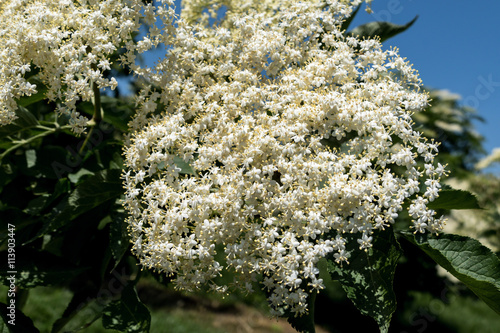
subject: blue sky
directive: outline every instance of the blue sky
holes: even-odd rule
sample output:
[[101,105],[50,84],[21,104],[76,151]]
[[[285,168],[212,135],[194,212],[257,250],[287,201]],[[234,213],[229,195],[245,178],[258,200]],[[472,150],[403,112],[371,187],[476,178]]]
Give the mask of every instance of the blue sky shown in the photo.
[[[431,88],[446,89],[461,96],[463,105],[474,107],[485,121],[484,123],[476,122],[476,130],[486,138],[484,145],[487,152],[500,145],[500,23],[498,17],[500,10],[500,1],[496,0],[471,1],[459,0],[442,0],[438,1],[422,0],[373,0],[372,6],[373,14],[368,14],[362,9],[350,26],[353,27],[370,21],[387,21],[403,25],[418,15],[418,20],[405,32],[384,42],[384,46],[393,46],[398,47],[402,56],[407,58],[419,72],[424,84]],[[163,51],[159,50],[145,59],[149,65],[153,65]],[[497,167],[486,170],[500,175],[500,167],[497,163]],[[178,13],[180,0],[176,0]]]
[[[384,42],[385,45],[398,47],[402,56],[407,58],[419,72],[424,85],[432,88],[445,89],[462,96],[462,104],[476,108],[480,116],[484,118],[485,123],[475,122],[477,131],[485,137],[484,148],[489,152],[496,147],[500,147],[500,21],[498,17],[500,10],[500,1],[496,0],[471,1],[459,0],[454,1],[450,0],[431,1],[427,0],[373,0],[372,7],[374,13],[370,15],[361,10],[352,23],[352,27],[371,21],[388,21],[399,24],[405,24],[418,15],[419,17],[412,27],[403,33]],[[499,174],[500,166],[487,170]]]

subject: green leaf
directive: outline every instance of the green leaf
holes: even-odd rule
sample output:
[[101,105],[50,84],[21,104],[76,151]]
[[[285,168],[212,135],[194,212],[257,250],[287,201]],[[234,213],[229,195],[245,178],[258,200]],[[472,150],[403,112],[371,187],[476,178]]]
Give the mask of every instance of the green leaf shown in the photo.
[[127,230],[127,224],[125,220],[128,215],[123,212],[119,212],[112,215],[112,221],[110,225],[110,244],[111,252],[115,261],[115,265],[113,269],[118,265],[121,259],[126,252],[130,244],[129,237]]
[[46,94],[48,90],[47,86],[45,85],[39,80],[35,77],[33,77],[28,80],[31,83],[36,84],[36,87],[37,93],[33,94],[29,96],[24,96],[17,100],[17,104],[24,107],[28,106],[44,99]]
[[[0,270],[0,280],[2,284],[9,285],[9,278],[14,277],[16,281],[16,287],[23,288],[32,288],[38,286],[46,286],[63,284],[67,282],[89,268],[87,267],[77,267],[66,261],[58,257],[47,252],[29,251],[16,250],[16,274],[8,273],[6,267]],[[2,257],[7,257],[6,252],[1,252]]]
[[30,168],[36,165],[36,159],[37,161],[36,155],[36,151],[33,149],[29,149],[25,151],[26,161],[27,168]]
[[67,178],[62,178],[57,181],[57,182],[54,187],[54,189],[51,194],[48,204],[52,203],[58,198],[62,195],[70,192],[71,188],[70,183]]
[[116,200],[123,192],[122,185],[120,180],[121,170],[113,169],[99,171],[94,176],[90,176],[80,183],[67,199],[62,201],[58,206],[54,207],[41,230],[30,241],[30,242],[41,237],[46,234],[58,229],[65,225],[72,222],[77,217],[95,208],[112,200]]
[[17,102],[19,105],[25,107],[45,99],[45,95],[47,91],[47,88],[41,88],[43,89],[38,89],[38,92],[29,96],[24,96],[20,98]]
[[69,182],[66,178],[63,178],[58,180],[54,187],[54,189],[49,196],[49,194],[42,194],[31,200],[23,211],[25,213],[34,216],[38,215],[51,204],[60,196],[70,191],[70,187]]
[[104,309],[102,321],[104,328],[117,330],[121,332],[136,333],[149,332],[151,319],[149,311],[143,303],[139,300],[135,288],[131,283],[125,287],[122,293],[122,297],[120,300],[112,302]]
[[21,106],[20,105],[16,111],[16,115],[18,118],[13,123],[21,128],[32,127],[39,125],[39,123],[36,117],[27,109]]
[[181,158],[175,155],[174,160],[175,165],[181,169],[180,173],[185,174],[196,175],[196,171],[187,163]]
[[[10,333],[7,325],[4,321],[6,319],[3,319],[1,323],[0,321],[0,333]],[[3,305],[3,303],[0,303],[1,304]]]
[[349,264],[340,265],[334,262],[333,255],[327,258],[328,265],[327,266],[333,280],[338,280],[341,284],[347,295],[362,314],[370,316],[376,320],[381,332],[388,332],[391,317],[396,308],[396,297],[392,288],[396,265],[401,253],[400,247],[395,238],[392,230],[377,231],[372,234],[373,239],[372,243],[373,247],[366,252],[359,249],[357,239],[361,237],[360,233],[343,235],[347,242],[346,248],[351,254],[349,260]]
[[76,332],[83,331],[102,316],[102,312],[107,304],[109,303],[109,299],[98,298],[94,298],[85,293],[76,293],[64,313],[63,316],[54,322],[51,332],[55,333],[64,332]]
[[346,35],[353,36],[359,36],[359,38],[374,38],[375,36],[379,36],[381,41],[382,42],[398,34],[403,32],[413,25],[416,20],[417,20],[418,16],[417,16],[412,20],[404,25],[400,25],[387,22],[371,22],[358,26],[351,31]]
[[72,219],[110,200],[116,200],[123,192],[122,183],[120,179],[121,170],[113,169],[109,169],[107,170],[103,170],[89,177],[82,182],[69,197],[68,202],[72,211]]
[[[7,304],[0,302],[0,316],[2,317],[2,321],[0,323],[0,333],[39,333],[39,331],[34,325],[32,320],[28,317],[18,308],[15,309],[14,316],[9,316],[11,310],[9,309]],[[13,323],[16,325],[11,325]]]
[[416,245],[428,255],[437,263],[466,285],[470,289],[482,300],[496,312],[500,315],[500,259],[491,250],[484,246],[478,241],[469,237],[450,234],[443,234],[438,236],[426,234],[419,234],[415,235],[408,232],[403,232],[402,235],[411,242]]
[[69,166],[67,162],[71,158],[69,150],[63,148],[63,147],[51,145],[42,145],[37,152],[37,161],[36,170],[46,178],[53,179],[62,179],[67,173],[71,173],[74,168]]
[[292,314],[287,314],[287,320],[294,329],[301,333],[315,333],[314,313],[314,309],[315,301],[317,293],[313,292],[314,293],[309,293],[308,302],[307,312],[301,316],[295,316]]
[[0,126],[0,139],[2,139],[26,129],[32,128],[40,124],[39,123],[35,116],[28,110],[22,106],[18,106],[15,112],[17,118],[10,125]]
[[47,202],[51,195],[45,194],[37,197],[29,202],[27,206],[23,211],[25,213],[34,216],[38,215],[45,208],[47,204]]
[[68,174],[67,178],[73,183],[78,183],[82,177],[89,175],[94,175],[94,172],[91,171],[84,168],[82,168],[77,171],[78,172]]
[[433,201],[426,206],[431,209],[445,209],[449,210],[454,209],[481,209],[477,199],[473,194],[467,191],[452,189],[444,189],[440,191],[439,196]]

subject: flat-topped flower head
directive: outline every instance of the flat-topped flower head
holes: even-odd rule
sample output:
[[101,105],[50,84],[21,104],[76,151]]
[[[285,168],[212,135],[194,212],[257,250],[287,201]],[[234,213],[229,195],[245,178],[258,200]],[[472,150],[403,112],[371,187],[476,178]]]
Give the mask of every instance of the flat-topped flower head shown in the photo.
[[346,7],[346,1],[329,1],[327,7],[288,1],[272,13],[252,11],[229,13],[227,27],[213,29],[198,25],[194,28],[180,20],[175,33],[165,34],[163,38],[170,46],[165,58],[147,75],[150,83],[137,98],[138,113],[129,125],[134,130],[124,151],[126,168],[123,175],[126,192],[125,207],[129,214],[129,231],[134,244],[133,249],[143,266],[172,276],[178,289],[192,290],[206,284],[224,293],[228,286],[218,283],[218,276],[229,270],[235,273],[234,286],[251,291],[258,280],[269,293],[269,301],[274,309],[285,308],[296,313],[306,312],[308,292],[323,288],[317,261],[331,254],[338,263],[349,262],[344,233],[359,233],[359,251],[367,251],[372,247],[373,231],[387,228],[394,224],[406,200],[410,200],[409,211],[416,232],[440,232],[444,222],[426,205],[439,194],[439,179],[445,172],[442,166],[433,166],[436,145],[423,139],[412,127],[411,115],[426,108],[428,96],[419,89],[420,81],[415,71],[395,50],[383,51],[378,40],[344,37],[339,25],[343,17],[336,10]]
[[39,71],[38,78],[47,88],[46,99],[60,103],[57,113],[70,115],[70,124],[76,133],[82,133],[87,125],[88,119],[80,114],[76,109],[76,103],[81,100],[90,102],[94,96],[93,85],[98,89],[107,88],[114,89],[117,85],[115,78],[107,79],[103,72],[111,69],[110,55],[124,46],[130,48],[123,58],[124,63],[133,64],[135,59],[134,52],[130,50],[133,34],[137,33],[142,23],[140,19],[149,24],[154,23],[152,16],[155,8],[150,4],[145,6],[141,0],[74,0],[4,0],[0,6],[0,88],[0,126],[11,123],[15,118],[16,100],[24,96],[29,96],[42,89],[26,79],[30,72]]

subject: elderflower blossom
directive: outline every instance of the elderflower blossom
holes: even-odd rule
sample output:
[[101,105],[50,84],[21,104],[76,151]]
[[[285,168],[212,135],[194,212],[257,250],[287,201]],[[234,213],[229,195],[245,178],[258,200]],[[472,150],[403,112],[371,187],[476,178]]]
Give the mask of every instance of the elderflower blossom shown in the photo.
[[[233,17],[235,18],[243,12],[253,11],[273,15],[282,9],[285,4],[282,0],[262,0],[258,1],[252,0],[187,0],[182,2],[182,10],[181,17],[189,23],[196,22],[207,26],[211,19],[217,19],[219,27],[230,28]],[[372,0],[339,0],[335,1],[313,0],[309,0],[306,5],[320,8],[331,5],[336,7],[329,13],[342,17],[349,17],[354,7],[359,5],[364,2],[369,5]],[[218,11],[224,8],[226,13],[224,18],[219,18]],[[371,11],[368,7],[366,11]]]
[[[149,82],[137,97],[137,114],[130,124],[132,131],[124,151],[125,160],[124,183],[126,194],[124,205],[129,214],[128,223],[134,251],[143,266],[170,275],[178,288],[189,291],[208,284],[215,290],[226,292],[229,287],[238,287],[251,292],[258,281],[269,291],[269,302],[276,311],[283,308],[300,315],[306,311],[308,293],[325,287],[319,275],[318,261],[329,255],[340,264],[348,261],[350,254],[346,249],[345,233],[357,233],[360,252],[372,248],[373,231],[394,225],[405,201],[411,200],[408,210],[415,232],[440,232],[444,222],[427,204],[439,195],[439,179],[446,173],[442,165],[434,166],[437,144],[424,139],[412,126],[411,114],[426,108],[428,96],[420,90],[419,76],[395,49],[383,51],[379,40],[345,37],[340,29],[341,20],[352,11],[347,2],[330,0],[327,7],[304,2],[282,1],[278,11],[245,11],[228,13],[230,29],[191,25],[180,19],[175,31],[162,35],[169,48],[154,70],[144,72]],[[230,285],[220,284],[217,278],[228,270],[234,272],[235,279]]]
[[[115,78],[107,79],[103,73],[112,68],[108,58],[124,44],[131,48],[132,35],[138,31],[141,25],[140,18],[144,17],[146,23],[150,24],[154,23],[152,16],[155,8],[150,4],[145,6],[141,0],[4,0],[0,6],[0,44],[0,126],[11,123],[15,119],[16,101],[23,96],[29,96],[36,93],[40,88],[25,78],[33,71],[39,71],[38,78],[47,87],[46,98],[51,101],[57,101],[61,103],[57,110],[59,114],[70,115],[70,124],[75,132],[79,134],[85,130],[88,120],[76,110],[76,104],[79,100],[90,101],[94,96],[93,84],[97,89],[108,88],[114,89],[117,85]],[[129,50],[124,58],[124,63],[133,64],[135,57]]]

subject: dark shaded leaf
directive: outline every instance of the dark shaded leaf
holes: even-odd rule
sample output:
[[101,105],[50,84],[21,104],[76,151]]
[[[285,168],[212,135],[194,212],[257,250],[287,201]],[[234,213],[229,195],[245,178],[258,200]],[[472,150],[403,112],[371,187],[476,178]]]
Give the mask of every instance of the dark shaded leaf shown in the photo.
[[403,32],[413,25],[416,20],[417,20],[418,16],[417,16],[412,20],[404,25],[400,25],[388,22],[371,22],[358,26],[351,31],[346,35],[353,36],[359,36],[359,38],[374,38],[375,36],[379,36],[382,42],[398,34]]
[[414,234],[407,232],[403,232],[402,235],[411,242],[416,245],[435,261],[463,283],[496,312],[500,315],[500,260],[491,250],[484,246],[478,241],[469,237],[450,234],[443,234],[438,236],[426,234]]
[[23,212],[33,216],[37,215],[42,211],[44,207],[46,207],[47,202],[50,197],[50,195],[48,195],[44,194],[37,197],[29,202],[27,206],[23,211]]
[[151,317],[149,311],[143,303],[138,298],[134,285],[131,284],[126,286],[122,293],[122,297],[120,300],[112,302],[104,309],[102,321],[105,328],[118,330],[119,332],[135,333],[149,332],[151,320]]
[[10,125],[0,126],[0,139],[2,139],[27,129],[29,129],[39,125],[39,123],[35,116],[28,110],[22,106],[18,106],[15,112],[17,118]]
[[0,166],[0,193],[2,189],[2,188],[16,178],[18,170],[18,168],[14,165],[5,161],[4,160]]
[[71,188],[70,183],[67,178],[61,178],[63,179],[59,179],[55,185],[53,192],[52,192],[47,204],[49,204],[53,202],[57,199],[62,195],[70,192]]
[[107,203],[111,200],[116,200],[123,192],[120,178],[121,170],[112,169],[103,170],[88,178],[81,182],[66,200],[62,202],[52,210],[51,215],[42,229],[35,238],[40,237],[69,223],[77,217],[102,204]]
[[127,224],[125,220],[128,215],[123,212],[119,212],[112,215],[112,221],[110,225],[110,244],[111,252],[115,261],[115,265],[113,269],[117,266],[123,256],[126,252],[130,244],[129,237],[127,230]]
[[452,189],[444,189],[440,191],[439,196],[434,201],[429,203],[427,207],[431,209],[449,209],[447,210],[456,209],[481,209],[478,202],[477,198],[471,193],[467,191]]
[[315,333],[314,310],[315,301],[317,293],[315,292],[309,294],[308,301],[308,309],[307,313],[306,313],[301,316],[295,316],[291,313],[287,318],[287,320],[294,329],[301,333]]
[[68,310],[70,306],[72,310],[66,311],[62,318],[59,319],[54,323],[51,331],[54,333],[59,332],[77,332],[85,329],[102,316],[103,309],[109,302],[109,298],[108,300],[92,298],[84,295],[85,299],[77,299],[73,298],[70,303],[70,304],[66,310]]
[[333,280],[338,280],[341,284],[347,295],[362,314],[370,316],[374,318],[378,324],[381,332],[387,332],[389,327],[391,317],[396,308],[396,297],[392,287],[396,265],[401,253],[400,247],[395,238],[392,230],[378,231],[373,232],[372,248],[365,252],[359,249],[357,239],[361,237],[360,233],[344,235],[347,241],[346,249],[352,253],[348,263],[341,266],[334,262],[333,256],[327,257],[328,269]]
[[122,183],[120,179],[121,171],[116,169],[109,169],[98,172],[93,176],[88,177],[85,181],[78,185],[74,192],[70,196],[68,202],[72,211],[71,217],[73,218],[110,200],[116,200],[123,192]]
[[[72,172],[76,164],[72,164],[72,157],[70,152],[62,147],[53,145],[43,145],[37,152],[37,163],[35,167],[37,171],[42,175],[47,178],[54,179],[61,179],[68,174]],[[69,160],[70,164],[67,164]]]
[[35,127],[33,126],[39,125],[39,123],[36,117],[27,109],[21,106],[20,105],[16,111],[16,116],[19,118],[14,121],[14,124],[22,128],[31,127]]
[[33,77],[28,80],[31,83],[36,84],[36,87],[37,93],[33,94],[29,96],[24,96],[17,100],[17,104],[21,106],[25,107],[42,100],[45,99],[45,96],[48,90],[47,86],[45,85],[39,80],[35,77]]

